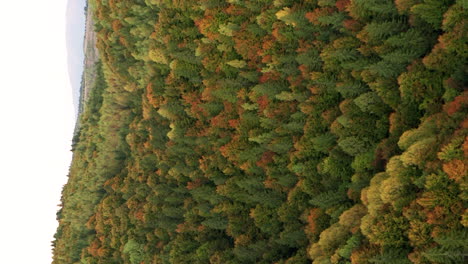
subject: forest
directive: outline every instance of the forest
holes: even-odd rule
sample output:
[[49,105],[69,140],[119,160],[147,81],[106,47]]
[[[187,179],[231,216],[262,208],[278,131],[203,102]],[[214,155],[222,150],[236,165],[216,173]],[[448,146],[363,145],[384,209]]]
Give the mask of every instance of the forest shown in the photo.
[[380,263],[391,264],[468,263],[468,22],[467,0],[90,0],[100,59],[94,67],[97,76],[79,118],[80,126],[73,139],[73,158],[67,182],[62,191],[61,208],[57,213],[59,224],[53,243],[53,264],[312,264]]

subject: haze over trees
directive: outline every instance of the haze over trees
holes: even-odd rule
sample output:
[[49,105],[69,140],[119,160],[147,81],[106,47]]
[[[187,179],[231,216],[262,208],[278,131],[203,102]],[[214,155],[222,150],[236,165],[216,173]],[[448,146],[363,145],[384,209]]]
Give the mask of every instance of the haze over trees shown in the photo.
[[80,118],[80,126],[73,143],[74,155],[67,184],[62,192],[62,208],[58,213],[59,226],[54,242],[54,264],[170,263],[211,264],[263,263],[290,264],[314,263],[466,263],[468,239],[467,180],[468,175],[467,4],[462,0],[244,0],[176,0],[89,0],[95,20],[100,60],[96,65],[96,78]]

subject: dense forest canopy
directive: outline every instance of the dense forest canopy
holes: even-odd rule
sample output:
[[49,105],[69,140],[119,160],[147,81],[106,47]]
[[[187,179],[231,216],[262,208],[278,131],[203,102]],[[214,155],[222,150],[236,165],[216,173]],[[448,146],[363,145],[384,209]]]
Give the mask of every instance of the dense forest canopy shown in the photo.
[[100,59],[94,68],[97,76],[80,117],[80,125],[73,142],[74,155],[68,181],[62,192],[62,207],[57,215],[60,224],[53,242],[55,264],[119,264],[194,264],[411,263],[466,263],[468,248],[468,181],[467,0],[199,0],[90,0]]

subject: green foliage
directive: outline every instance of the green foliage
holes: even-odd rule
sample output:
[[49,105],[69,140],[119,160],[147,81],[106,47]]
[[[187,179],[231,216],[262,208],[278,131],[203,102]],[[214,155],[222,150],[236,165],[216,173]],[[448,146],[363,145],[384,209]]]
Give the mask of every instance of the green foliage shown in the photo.
[[134,240],[130,240],[124,245],[123,252],[124,254],[128,255],[129,259],[131,264],[140,264],[143,259],[143,247]]
[[451,3],[455,2],[451,0],[424,0],[422,3],[415,5],[411,8],[411,13],[415,14],[417,15],[437,29],[440,28],[443,16],[443,15]]
[[366,139],[362,139],[357,137],[348,137],[338,141],[338,145],[343,149],[343,151],[352,156],[355,156],[366,152],[371,148],[370,144]]
[[466,174],[468,97],[466,90],[466,0],[329,0],[307,1],[277,0],[242,1],[238,0],[164,0],[106,1],[90,0],[89,15],[94,18],[100,62],[85,70],[86,76],[96,77],[90,86],[83,87],[79,121],[73,139],[73,156],[68,182],[63,188],[61,209],[57,214],[59,225],[53,242],[54,264],[100,263],[105,264],[130,263],[199,264],[276,263],[281,264],[330,263],[462,263],[466,258]]
[[334,191],[328,191],[330,192],[322,193],[309,201],[309,203],[315,206],[325,209],[331,208],[334,205],[336,205],[347,200],[346,196],[342,193]]
[[386,112],[386,106],[376,92],[369,92],[367,93],[361,94],[360,96],[355,99],[354,98],[354,102],[361,110],[361,111],[379,115],[381,115]]
[[363,236],[359,233],[357,233],[353,235],[347,240],[345,245],[338,250],[338,254],[344,258],[349,259],[353,250],[357,248],[360,245],[363,238]]

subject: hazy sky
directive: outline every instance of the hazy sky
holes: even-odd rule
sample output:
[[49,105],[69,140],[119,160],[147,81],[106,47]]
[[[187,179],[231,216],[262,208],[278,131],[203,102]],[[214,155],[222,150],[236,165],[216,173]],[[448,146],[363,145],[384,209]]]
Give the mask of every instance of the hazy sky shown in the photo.
[[71,82],[73,99],[76,114],[77,114],[81,82],[84,60],[83,41],[85,30],[85,21],[84,8],[86,4],[86,0],[67,0],[68,2],[66,14],[67,18],[66,29],[66,44],[68,52],[68,71]]
[[3,1],[0,10],[0,149],[0,263],[11,264],[40,264],[51,263],[51,241],[57,225],[55,216],[62,186],[66,183],[71,156],[70,148],[74,122],[72,97],[67,70],[65,40],[65,20],[66,0],[24,0],[22,1]]

